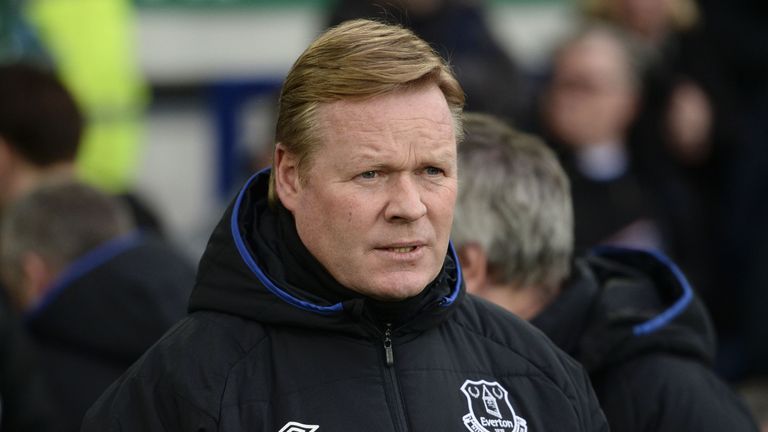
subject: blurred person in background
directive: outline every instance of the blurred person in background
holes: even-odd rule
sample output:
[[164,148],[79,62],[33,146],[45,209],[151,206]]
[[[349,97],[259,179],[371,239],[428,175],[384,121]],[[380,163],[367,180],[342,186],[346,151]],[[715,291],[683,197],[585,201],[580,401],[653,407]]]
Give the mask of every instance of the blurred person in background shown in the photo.
[[485,17],[486,9],[485,0],[342,0],[335,3],[329,19],[329,25],[334,25],[349,19],[360,18],[370,18],[398,24],[410,29],[427,42],[444,58],[449,60],[467,96],[467,109],[492,113],[517,124],[529,122],[530,102],[532,95],[532,87],[530,79],[512,56],[498,42]]
[[[35,67],[24,64],[0,64],[0,221],[10,202],[22,195],[47,176],[68,177],[74,174],[73,162],[82,124],[75,102],[54,76]],[[16,312],[9,303],[8,294],[0,277],[0,353],[0,393],[2,412],[0,424],[2,430],[35,431],[55,430],[51,423],[53,405],[43,383],[43,374]]]
[[579,250],[603,243],[640,247],[659,248],[664,247],[663,231],[654,198],[639,176],[629,150],[628,132],[637,112],[641,82],[629,49],[618,30],[605,25],[586,25],[565,40],[558,48],[554,56],[551,79],[542,97],[541,108],[542,121],[545,134],[559,153],[571,181],[576,224],[575,243]]
[[443,59],[414,33],[402,27],[355,19],[328,30],[312,42],[291,68],[281,91],[272,169],[257,173],[245,184],[214,230],[201,262],[190,305],[191,314],[140,359],[87,413],[83,432],[187,430],[204,431],[383,431],[402,430],[459,432],[469,430],[553,430],[602,431],[608,429],[583,369],[529,325],[496,305],[463,295],[461,272],[449,238],[457,185],[456,144],[460,138],[463,91]]
[[716,344],[707,312],[677,267],[661,254],[620,248],[599,248],[583,256],[573,256],[573,222],[568,178],[553,152],[537,137],[520,133],[489,115],[467,114],[464,123],[466,138],[459,146],[459,168],[463,176],[458,195],[453,234],[468,291],[500,305],[539,327],[561,348],[585,365],[612,430],[658,432],[757,431],[747,408],[711,369]]
[[6,210],[0,224],[0,275],[16,305],[22,311],[25,325],[33,339],[49,390],[57,411],[56,431],[79,431],[84,413],[98,396],[173,324],[184,315],[194,276],[192,267],[166,246],[136,231],[130,213],[120,202],[89,186],[71,180],[47,179],[19,198]]
[[645,147],[637,149],[640,154],[649,158],[647,168],[658,173],[660,164],[673,162],[678,169],[704,167],[714,155],[716,142],[725,114],[714,103],[723,101],[713,97],[723,95],[723,80],[721,68],[708,53],[709,48],[703,38],[699,9],[695,0],[585,0],[584,8],[586,16],[611,23],[623,29],[632,37],[638,48],[635,53],[645,65],[642,81],[642,100],[636,133],[644,135]]
[[[76,160],[86,126],[80,107],[64,83],[57,77],[55,72],[47,67],[25,61],[0,64],[0,216],[4,206],[48,176],[77,177]],[[137,196],[130,194],[118,194],[119,198],[129,206],[134,218],[141,227],[162,235],[162,225],[152,209],[146,206]]]
[[664,250],[681,266],[709,306],[708,295],[715,285],[713,238],[707,203],[682,177],[671,174],[662,159],[649,170],[648,160],[641,155],[643,149],[655,147],[657,140],[633,133],[638,121],[639,111],[643,109],[643,72],[646,66],[637,54],[637,46],[624,30],[609,24],[593,22],[587,23],[563,41],[554,57],[551,80],[542,99],[543,133],[558,151],[571,181],[576,222],[575,243],[578,250],[598,244],[615,244]]
[[25,63],[0,64],[0,217],[5,206],[32,188],[41,180],[49,176],[73,177],[75,172],[74,161],[79,145],[83,124],[79,109],[68,91],[51,72]]
[[[25,63],[0,64],[0,221],[4,219],[5,209],[44,182],[57,181],[67,182],[76,177],[75,160],[83,130],[83,121],[79,108],[69,92],[51,70]],[[190,290],[193,270],[176,251],[145,236],[146,241],[153,243],[146,248],[163,251],[154,254],[158,266],[168,265],[176,269],[185,268],[185,272],[178,272],[179,284],[187,284],[186,293]],[[11,419],[28,411],[25,407],[13,408],[14,395],[2,394],[5,401],[3,419]],[[183,295],[176,300],[179,314],[183,313],[186,299]],[[39,398],[39,407],[45,407],[45,395]],[[34,382],[34,368],[30,365],[29,372]],[[72,403],[85,403],[72,397]],[[87,404],[78,413],[81,418]],[[163,297],[163,291],[156,294]],[[19,374],[19,381],[24,374]]]
[[706,0],[588,0],[585,5],[587,15],[613,22],[628,30],[644,46],[647,69],[644,75],[643,104],[632,132],[639,168],[666,202],[678,239],[674,251],[680,263],[686,267],[713,313],[724,351],[718,368],[733,381],[755,374],[768,374],[768,326],[762,316],[768,304],[768,270],[764,264],[768,258],[768,231],[764,222],[768,217],[768,207],[763,200],[754,199],[768,194],[768,152],[765,145],[768,136],[768,82],[765,20],[768,16],[764,2],[749,0],[722,2]]

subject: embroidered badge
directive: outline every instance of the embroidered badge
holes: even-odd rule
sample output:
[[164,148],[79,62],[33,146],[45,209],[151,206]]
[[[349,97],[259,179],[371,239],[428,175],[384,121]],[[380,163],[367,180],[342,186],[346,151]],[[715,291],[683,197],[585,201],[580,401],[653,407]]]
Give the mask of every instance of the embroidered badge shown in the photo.
[[319,427],[319,425],[308,425],[296,422],[289,422],[278,431],[281,432],[312,432],[316,431]]
[[517,416],[508,399],[508,392],[498,382],[489,382],[484,380],[476,381],[466,380],[460,389],[467,398],[469,413],[461,418],[469,431],[476,432],[527,432],[527,422],[521,417]]

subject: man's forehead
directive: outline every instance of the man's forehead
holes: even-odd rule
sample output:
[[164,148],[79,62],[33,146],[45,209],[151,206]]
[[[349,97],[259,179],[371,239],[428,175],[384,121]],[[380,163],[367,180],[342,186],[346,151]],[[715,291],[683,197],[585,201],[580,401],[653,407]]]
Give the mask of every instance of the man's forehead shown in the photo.
[[322,143],[331,144],[342,142],[356,143],[368,153],[373,154],[392,151],[394,143],[417,145],[413,149],[427,150],[439,152],[446,152],[446,146],[455,154],[456,140],[452,121],[442,122],[437,122],[433,119],[417,115],[409,118],[387,119],[372,117],[360,117],[353,114],[349,118],[342,115],[328,116],[321,122],[317,131]]
[[350,97],[320,104],[320,111],[329,116],[349,118],[349,119],[364,118],[372,114],[389,116],[395,118],[409,107],[417,105],[421,108],[430,108],[443,122],[451,122],[451,113],[444,95],[437,85],[430,84],[411,88],[402,89],[379,95],[368,97]]
[[332,136],[342,134],[355,134],[362,138],[369,134],[372,138],[379,139],[382,134],[414,133],[437,139],[455,139],[453,118],[447,104],[441,105],[434,102],[417,101],[412,98],[401,101],[383,100],[372,99],[359,99],[341,100],[320,105],[318,109],[317,125],[321,134],[325,136]]

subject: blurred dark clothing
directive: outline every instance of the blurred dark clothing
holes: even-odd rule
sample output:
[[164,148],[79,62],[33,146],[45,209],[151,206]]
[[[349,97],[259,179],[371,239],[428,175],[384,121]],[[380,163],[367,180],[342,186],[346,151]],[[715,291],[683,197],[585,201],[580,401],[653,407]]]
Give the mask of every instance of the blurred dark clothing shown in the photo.
[[768,375],[768,321],[764,318],[768,306],[768,215],[768,136],[768,34],[768,3],[760,0],[737,0],[726,2],[714,0],[699,0],[706,25],[704,29],[709,56],[722,65],[731,103],[730,107],[739,133],[738,138],[729,148],[723,159],[723,175],[717,255],[721,266],[717,295],[714,300],[722,310],[724,325],[721,339],[724,350],[723,357],[729,358],[721,367],[721,372],[735,381],[758,375]]
[[659,201],[636,171],[631,154],[624,154],[623,167],[612,169],[614,173],[603,177],[589,174],[580,162],[577,152],[544,130],[540,130],[546,141],[555,151],[562,166],[569,178],[574,215],[574,245],[576,250],[586,250],[600,244],[610,244],[640,248],[661,248],[666,244],[665,228],[662,224],[658,209]]
[[194,280],[194,269],[178,254],[160,241],[135,233],[129,236],[116,239],[90,252],[69,266],[39,304],[25,315],[26,324],[36,343],[50,393],[58,408],[57,431],[79,431],[84,414],[93,402],[174,323],[185,315],[188,299]]
[[403,10],[403,6],[395,6],[393,1],[340,0],[333,9],[328,24],[335,25],[347,20],[361,18],[370,18],[404,26],[426,41],[444,58],[450,63],[467,97],[465,110],[492,114],[516,125],[528,122],[532,92],[529,80],[511,56],[497,42],[484,16],[484,9],[481,2],[457,0],[444,0],[436,11],[422,16]]
[[43,376],[31,345],[21,326],[20,321],[9,306],[5,288],[0,285],[0,430],[15,432],[40,432],[55,431],[52,421],[52,407],[44,386]]
[[[670,34],[661,46],[650,55],[649,64],[643,78],[642,104],[628,136],[629,147],[639,175],[657,198],[667,241],[666,250],[685,271],[719,322],[719,304],[711,298],[718,287],[716,269],[717,232],[721,219],[717,209],[721,208],[722,185],[724,180],[724,164],[738,137],[735,121],[732,115],[733,101],[729,96],[720,64],[711,54],[711,48],[700,26],[687,31]],[[669,116],[678,90],[685,85],[692,85],[701,90],[707,99],[711,116],[709,131],[699,145],[698,156],[686,156],[676,149],[680,147],[671,129]]]
[[577,250],[583,250],[599,244],[607,243],[650,247],[657,246],[663,240],[659,237],[661,231],[656,222],[657,217],[655,200],[633,170],[629,161],[626,170],[613,179],[593,179],[577,168],[574,154],[560,153],[562,164],[570,179],[574,214],[574,242]]
[[663,256],[647,252],[613,248],[598,248],[589,255],[575,261],[574,272],[559,297],[531,322],[546,333],[557,345],[580,361],[587,370],[612,430],[625,432],[640,431],[656,432],[707,431],[758,431],[747,409],[726,384],[717,377],[711,368],[715,350],[715,335],[706,309],[677,268]]

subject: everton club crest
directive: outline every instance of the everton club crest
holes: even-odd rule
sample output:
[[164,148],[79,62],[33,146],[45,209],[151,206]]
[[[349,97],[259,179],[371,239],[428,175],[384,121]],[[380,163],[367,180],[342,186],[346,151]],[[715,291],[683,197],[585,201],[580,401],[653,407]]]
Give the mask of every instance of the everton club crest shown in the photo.
[[314,432],[320,427],[317,425],[310,425],[304,424],[297,422],[291,421],[281,428],[279,432]]
[[508,399],[508,392],[498,382],[490,382],[482,380],[478,381],[466,380],[460,389],[467,398],[469,413],[461,418],[468,430],[474,432],[527,432],[527,425],[524,419],[516,415]]

